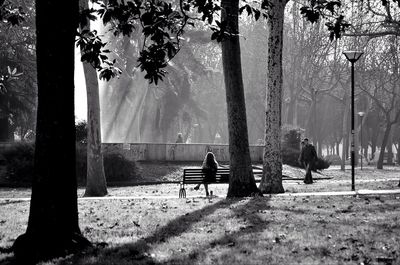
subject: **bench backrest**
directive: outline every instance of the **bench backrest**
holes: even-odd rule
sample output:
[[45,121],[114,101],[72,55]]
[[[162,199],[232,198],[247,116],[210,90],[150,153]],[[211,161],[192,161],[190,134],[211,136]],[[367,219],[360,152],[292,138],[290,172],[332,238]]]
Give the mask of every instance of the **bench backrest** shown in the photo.
[[[194,184],[203,183],[204,179],[204,173],[202,169],[203,168],[186,168],[188,169],[184,169],[183,180],[184,183],[189,184]],[[217,170],[215,183],[228,183],[229,181],[229,174],[230,169],[227,167],[223,168],[218,168]],[[258,168],[253,168],[253,173],[257,175],[262,174],[262,169]]]
[[[188,184],[192,184],[203,183],[204,179],[204,175],[205,175],[201,168],[187,168],[189,169],[184,169],[183,182]],[[229,181],[229,168],[218,168],[217,171],[216,176],[215,183],[228,183]]]

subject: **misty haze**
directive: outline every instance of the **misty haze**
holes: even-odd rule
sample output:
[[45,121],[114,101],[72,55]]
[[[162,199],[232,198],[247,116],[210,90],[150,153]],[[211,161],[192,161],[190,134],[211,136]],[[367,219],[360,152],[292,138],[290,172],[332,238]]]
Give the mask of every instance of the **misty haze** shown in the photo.
[[226,0],[72,0],[68,2],[28,0],[4,0],[0,5],[0,264],[267,264],[400,264],[400,57],[400,0],[335,1],[331,0],[274,0],[252,1]]

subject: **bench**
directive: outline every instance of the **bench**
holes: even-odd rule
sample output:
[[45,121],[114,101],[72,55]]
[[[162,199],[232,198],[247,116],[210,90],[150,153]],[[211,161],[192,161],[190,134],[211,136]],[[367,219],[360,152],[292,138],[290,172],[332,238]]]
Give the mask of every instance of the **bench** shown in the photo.
[[[202,170],[202,168],[186,168],[183,172],[183,178],[180,184],[179,194],[179,198],[186,198],[186,194],[185,185],[188,184],[204,184],[204,179],[205,175]],[[217,169],[217,171],[215,181],[211,182],[207,182],[210,184],[225,184],[229,183],[229,171],[230,171],[229,167],[221,167]],[[262,169],[261,169],[257,167],[253,167],[253,174],[257,175],[262,174]]]

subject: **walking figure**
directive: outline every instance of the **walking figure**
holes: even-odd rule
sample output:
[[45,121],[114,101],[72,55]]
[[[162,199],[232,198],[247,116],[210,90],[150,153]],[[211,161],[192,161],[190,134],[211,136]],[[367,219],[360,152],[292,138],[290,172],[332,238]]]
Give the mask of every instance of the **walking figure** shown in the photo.
[[305,178],[304,181],[305,184],[312,184],[313,182],[312,178],[311,169],[313,168],[318,157],[315,149],[313,145],[309,143],[307,138],[305,138],[302,143],[302,147],[299,159],[300,164],[305,168],[306,172]]

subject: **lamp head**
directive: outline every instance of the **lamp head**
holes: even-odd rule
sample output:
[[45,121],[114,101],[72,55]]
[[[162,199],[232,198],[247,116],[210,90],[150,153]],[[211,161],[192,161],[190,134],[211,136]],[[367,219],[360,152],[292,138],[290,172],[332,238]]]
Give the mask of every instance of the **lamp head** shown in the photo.
[[356,62],[362,55],[364,53],[361,51],[344,51],[343,53],[348,60],[352,63]]
[[358,114],[361,118],[362,117],[365,115],[365,112],[358,112]]

